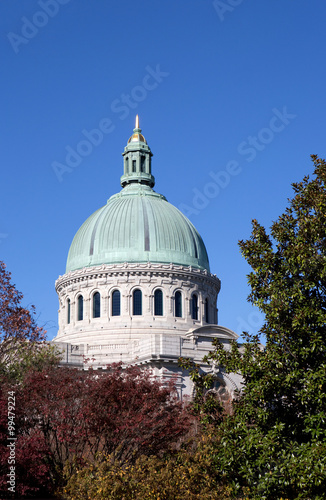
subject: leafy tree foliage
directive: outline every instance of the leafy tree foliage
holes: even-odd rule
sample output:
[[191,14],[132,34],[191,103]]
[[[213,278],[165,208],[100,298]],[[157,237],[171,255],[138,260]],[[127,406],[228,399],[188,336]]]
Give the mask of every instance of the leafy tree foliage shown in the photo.
[[21,397],[28,425],[41,430],[53,454],[56,466],[63,468],[64,464],[74,456],[94,459],[98,452],[110,454],[121,463],[134,460],[140,455],[158,453],[167,449],[187,432],[192,421],[176,397],[173,381],[164,386],[159,381],[154,380],[150,372],[131,366],[124,368],[120,364],[110,366],[108,372],[84,371],[60,367],[31,373],[26,377]]
[[141,456],[132,464],[123,466],[119,463],[112,461],[112,457],[108,456],[95,463],[88,464],[81,468],[76,468],[73,474],[68,473],[68,481],[64,491],[64,498],[68,499],[81,498],[88,500],[132,499],[147,500],[161,499],[168,500],[183,500],[208,499],[225,500],[230,498],[231,490],[215,469],[211,467],[211,457],[214,453],[216,436],[208,431],[204,436],[200,437],[197,444],[191,441],[182,449],[163,457],[153,456]]
[[150,372],[133,366],[123,368],[121,364],[109,366],[107,371],[84,371],[57,366],[60,357],[55,348],[50,348],[44,341],[45,332],[37,326],[31,311],[21,306],[22,296],[11,282],[10,275],[5,269],[5,265],[0,263],[0,498],[8,495],[7,475],[9,471],[8,426],[8,393],[15,396],[16,405],[14,421],[16,430],[15,453],[16,494],[22,498],[27,495],[51,493],[63,481],[62,470],[72,470],[72,463],[81,465],[87,460],[93,462],[100,451],[109,455],[115,464],[133,464],[140,456],[159,455],[178,445],[181,438],[189,432],[193,419],[178,399],[173,380],[163,386]]
[[223,399],[214,386],[217,378],[213,373],[205,373],[200,365],[196,363],[190,358],[179,358],[178,362],[179,366],[188,371],[191,378],[195,386],[195,393],[190,405],[190,409],[195,416],[199,418],[202,430],[211,432],[213,427],[218,428],[227,415],[233,414],[232,397],[226,390]]
[[29,310],[21,305],[23,296],[11,282],[11,274],[6,271],[6,265],[0,260],[0,382],[3,378],[13,380],[22,380],[24,374],[32,367],[37,367],[40,369],[49,364],[57,364],[59,360],[60,355],[55,347],[51,347],[45,343],[45,336],[46,332],[36,324],[34,316],[35,312],[34,306]]
[[[54,347],[50,347],[45,341],[45,331],[36,324],[34,317],[35,310],[33,306],[30,310],[21,305],[23,296],[11,282],[11,276],[4,263],[0,261],[0,421],[0,496],[6,499],[9,493],[7,481],[10,464],[14,464],[16,479],[16,494],[21,497],[32,494],[47,491],[50,471],[48,460],[49,450],[42,434],[37,428],[30,428],[26,431],[25,415],[23,406],[16,403],[14,410],[8,413],[9,394],[15,399],[29,369],[42,370],[46,366],[52,366],[58,363],[60,355]],[[15,443],[14,462],[8,463],[9,451],[8,444],[14,442],[8,440],[8,429],[9,415],[11,424],[15,430],[16,439]]]
[[58,347],[47,342],[31,342],[27,343],[15,342],[15,348],[10,349],[10,351],[6,353],[5,360],[2,364],[0,362],[0,377],[3,377],[12,383],[23,383],[25,376],[30,370],[41,371],[47,367],[58,366],[61,359],[62,355]]
[[0,324],[1,346],[1,354],[5,353],[5,349],[10,347],[10,343],[11,339],[37,341],[44,340],[44,331],[36,326],[35,321],[30,311],[22,307],[21,303],[23,296],[15,287],[11,282],[11,274],[6,271],[6,265],[0,260]]
[[244,379],[245,387],[239,400],[234,405],[235,415],[225,420],[221,426],[220,453],[216,455],[215,465],[229,478],[236,492],[241,486],[249,486],[251,498],[264,499],[326,499],[326,263],[326,162],[313,155],[314,168],[314,178],[305,177],[302,182],[293,184],[294,196],[286,210],[272,226],[271,237],[255,219],[250,240],[240,242],[241,251],[252,268],[249,278],[251,289],[249,300],[265,314],[265,322],[260,332],[266,337],[266,345],[262,348],[257,337],[248,335],[242,354],[235,343],[229,353],[217,342],[215,350],[205,360],[221,363],[227,372],[240,372]]
[[[326,171],[326,162],[314,156],[314,178],[305,177],[302,182],[293,184],[294,196],[286,210],[272,226],[270,234],[254,219],[251,238],[240,242],[241,251],[252,268],[249,278],[251,289],[249,300],[264,313],[266,319],[261,331],[266,341],[263,347],[257,337],[246,333],[246,341],[240,350],[235,341],[228,352],[216,341],[214,350],[204,359],[209,363],[218,363],[227,372],[240,373],[244,381],[244,389],[233,405],[233,412],[222,410],[221,405],[206,393],[214,381],[212,376],[202,377],[197,366],[184,361],[183,366],[189,369],[199,388],[193,407],[195,413],[200,416],[204,432],[197,446],[170,452],[172,448],[191,428],[191,418],[174,395],[172,384],[164,387],[152,378],[151,374],[134,367],[123,369],[121,365],[112,366],[108,373],[88,372],[51,367],[26,373],[22,384],[17,384],[19,436],[26,444],[22,447],[30,451],[29,466],[34,471],[36,443],[42,451],[41,472],[37,472],[41,484],[49,477],[55,480],[55,472],[65,470],[68,478],[66,497],[100,500],[106,498],[176,498],[247,498],[259,500],[326,500]],[[0,415],[0,447],[3,442],[5,419]],[[10,295],[6,312],[15,304],[15,294]],[[6,329],[1,330],[6,345],[11,321]],[[33,335],[33,329],[22,330],[23,339]],[[27,475],[25,481],[27,492],[31,484]],[[3,397],[0,401],[0,414],[5,406]]]
[[[20,498],[42,492],[45,493],[48,491],[50,472],[49,461],[48,462],[49,450],[42,434],[39,430],[31,427],[27,429],[25,425],[21,426],[21,422],[24,422],[24,410],[22,406],[16,402],[15,408],[9,415],[8,412],[8,392],[16,395],[15,386],[10,382],[2,379],[0,390],[0,498]],[[13,458],[8,463],[9,455],[9,450],[8,445],[14,442],[8,440],[8,415],[14,416],[13,422],[14,434],[16,438]],[[15,467],[16,487],[16,495],[10,496],[8,489],[8,478],[9,468],[11,464]]]
[[[28,492],[42,492],[46,487],[49,492],[60,485],[63,480],[62,472],[65,466],[67,470],[73,471],[73,463],[81,465],[87,460],[93,462],[100,452],[110,455],[115,464],[133,464],[138,457],[154,454],[158,456],[176,446],[179,440],[188,433],[192,423],[192,418],[177,397],[172,379],[166,386],[154,378],[150,372],[132,366],[125,368],[118,364],[109,366],[107,371],[101,372],[91,370],[85,371],[57,366],[48,366],[41,371],[33,370],[25,374],[23,382],[3,384],[3,389],[0,407],[0,451],[3,457],[0,461],[0,472],[5,476],[8,468],[7,429],[7,394],[9,389],[15,392],[17,413],[15,420],[17,432],[16,450],[20,450],[16,460],[16,474],[21,496]],[[39,487],[33,490],[34,479],[38,477]]]

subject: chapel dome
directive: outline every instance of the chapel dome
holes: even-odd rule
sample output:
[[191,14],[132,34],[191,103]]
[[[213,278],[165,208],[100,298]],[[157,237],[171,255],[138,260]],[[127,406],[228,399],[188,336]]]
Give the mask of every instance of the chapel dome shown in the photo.
[[84,223],[77,232],[70,247],[67,262],[66,272],[82,268],[104,264],[131,262],[169,263],[209,270],[209,265],[207,253],[203,240],[191,222],[175,207],[166,201],[165,197],[153,191],[150,187],[140,184],[130,184],[119,193],[114,195],[108,200],[107,204],[92,214]]
[[[110,197],[106,205],[94,212],[83,224],[77,232],[72,242],[67,259],[66,272],[72,271],[86,267],[96,266],[104,264],[129,263],[142,263],[146,262],[190,266],[210,272],[208,257],[203,240],[191,222],[178,209],[168,202],[164,196],[157,193],[152,189],[155,181],[151,173],[151,158],[152,154],[146,142],[130,141],[124,151],[124,174],[121,178],[122,190],[118,193]],[[137,120],[134,132],[141,135]]]

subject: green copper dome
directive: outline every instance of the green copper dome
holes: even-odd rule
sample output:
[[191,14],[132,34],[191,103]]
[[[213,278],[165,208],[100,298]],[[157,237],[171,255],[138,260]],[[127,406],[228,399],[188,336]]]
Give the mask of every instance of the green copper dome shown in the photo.
[[167,202],[166,198],[153,190],[154,178],[151,174],[151,158],[152,154],[143,136],[136,120],[136,128],[133,134],[139,134],[139,139],[129,141],[123,154],[124,158],[124,174],[121,179],[123,189],[108,200],[107,204],[92,214],[77,231],[70,248],[67,261],[66,272],[97,265],[130,262],[175,264],[209,270],[209,264],[206,249],[202,239],[192,223],[175,207]]

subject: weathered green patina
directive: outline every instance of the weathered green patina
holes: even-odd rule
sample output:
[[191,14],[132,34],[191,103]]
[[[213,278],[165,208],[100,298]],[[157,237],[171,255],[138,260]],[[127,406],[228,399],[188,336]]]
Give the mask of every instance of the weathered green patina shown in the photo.
[[151,173],[151,160],[152,154],[136,120],[136,127],[124,151],[124,175],[120,178],[123,189],[108,200],[107,204],[91,215],[78,230],[71,245],[67,261],[66,272],[97,265],[130,262],[142,263],[146,262],[189,266],[210,271],[207,253],[203,240],[191,222],[175,207],[168,202],[164,196],[157,193],[152,189],[155,181]]

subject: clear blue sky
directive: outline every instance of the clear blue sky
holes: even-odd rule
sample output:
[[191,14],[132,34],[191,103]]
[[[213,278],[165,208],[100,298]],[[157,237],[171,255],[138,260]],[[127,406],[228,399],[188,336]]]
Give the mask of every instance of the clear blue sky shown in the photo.
[[[58,301],[53,282],[64,273],[67,254],[73,236],[84,220],[120,188],[119,179],[122,172],[122,151],[133,129],[135,114],[139,113],[143,132],[154,154],[153,165],[157,191],[165,195],[170,202],[184,210],[204,239],[210,259],[211,269],[223,281],[218,303],[220,323],[240,333],[242,329],[256,331],[262,319],[246,300],[249,291],[246,275],[250,269],[240,254],[237,241],[250,237],[251,219],[256,218],[267,227],[284,211],[293,182],[312,172],[311,153],[326,157],[324,114],[326,106],[325,32],[326,4],[324,0],[229,0],[147,1],[71,0],[9,0],[0,3],[1,97],[1,185],[0,258],[5,261],[19,290],[23,292],[25,305],[36,304],[39,324],[46,326],[49,338],[56,336]],[[106,128],[102,138],[97,137],[98,144],[87,149],[85,134],[101,125]],[[76,166],[63,170],[68,152],[78,148],[84,156],[75,156]],[[222,187],[217,190],[216,179]]]

